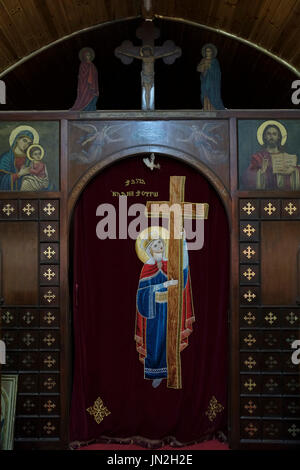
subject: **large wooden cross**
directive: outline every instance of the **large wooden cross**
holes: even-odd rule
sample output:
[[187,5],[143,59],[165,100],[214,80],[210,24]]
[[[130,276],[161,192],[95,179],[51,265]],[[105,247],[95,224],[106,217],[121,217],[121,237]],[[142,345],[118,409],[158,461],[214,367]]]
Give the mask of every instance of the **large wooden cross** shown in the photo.
[[[178,285],[168,287],[167,334],[166,342],[167,346],[167,367],[168,371],[167,384],[168,387],[178,389],[182,388],[181,372],[180,341],[182,318],[182,314],[183,292],[184,288],[183,279],[183,235],[179,239],[178,234],[183,234],[184,222],[184,218],[197,218],[206,219],[208,215],[208,204],[204,203],[188,203],[184,202],[185,176],[170,176],[169,201],[157,202],[147,202],[147,215],[153,218],[164,217],[168,216],[169,220],[168,272],[168,280],[178,280]],[[168,214],[160,209],[170,207],[175,204],[181,208],[181,215],[176,215],[176,211],[170,210]]]
[[141,27],[137,28],[136,36],[142,40],[142,46],[134,46],[131,41],[124,41],[121,45],[115,49],[115,54],[124,64],[128,64],[132,63],[134,59],[138,59],[142,61],[141,83],[142,91],[142,110],[155,110],[154,97],[154,66],[155,60],[162,58],[165,64],[172,64],[176,59],[176,58],[181,56],[181,48],[175,46],[174,42],[169,40],[164,42],[163,46],[155,46],[154,42],[160,35],[159,29],[155,27],[152,21],[144,21]]

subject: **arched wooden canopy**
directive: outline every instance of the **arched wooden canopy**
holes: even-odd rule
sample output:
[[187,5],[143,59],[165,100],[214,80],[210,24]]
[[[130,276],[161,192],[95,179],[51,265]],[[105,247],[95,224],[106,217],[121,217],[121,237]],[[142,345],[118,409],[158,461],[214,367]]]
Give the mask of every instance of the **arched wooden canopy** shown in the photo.
[[[8,109],[66,109],[71,106],[76,88],[76,80],[78,65],[77,50],[87,42],[98,50],[98,67],[103,68],[103,94],[105,90],[105,81],[111,83],[111,75],[115,73],[124,75],[125,82],[135,81],[136,65],[124,71],[124,66],[115,62],[112,48],[124,39],[136,40],[135,30],[142,13],[143,0],[0,0],[0,76],[12,82],[8,87]],[[177,66],[195,72],[195,65],[200,58],[201,45],[207,41],[214,41],[219,49],[219,55],[225,81],[223,86],[229,90],[224,102],[227,108],[292,107],[290,97],[290,83],[300,76],[300,31],[299,26],[300,0],[152,0],[152,12],[161,31],[161,39],[174,39],[183,49],[183,59]],[[103,109],[127,109],[127,103],[116,94],[115,100],[103,101]],[[201,107],[199,103],[192,106],[192,95],[174,107]],[[178,73],[177,68],[165,69],[166,81]],[[39,98],[45,90],[43,84],[47,89],[49,100],[42,103]],[[245,88],[244,96],[234,96],[237,86]],[[69,84],[67,92],[60,96],[59,82],[64,89]],[[193,86],[193,80],[183,83],[184,87]],[[271,87],[275,96],[265,97]],[[56,90],[56,96],[49,87],[52,81]],[[171,107],[161,99],[161,107]],[[254,82],[259,79],[262,83],[261,88]],[[45,77],[46,72],[51,79],[48,83]],[[61,81],[52,79],[61,75]],[[108,76],[108,68],[113,72]],[[162,83],[162,96],[164,88]]]

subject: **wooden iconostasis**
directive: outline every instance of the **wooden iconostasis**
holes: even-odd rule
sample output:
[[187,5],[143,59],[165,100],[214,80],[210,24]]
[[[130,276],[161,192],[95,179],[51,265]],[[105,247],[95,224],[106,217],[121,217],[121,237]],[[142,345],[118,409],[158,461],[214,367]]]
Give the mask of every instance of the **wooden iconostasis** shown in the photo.
[[[230,352],[228,383],[229,401],[229,442],[232,448],[290,447],[300,444],[300,366],[292,362],[292,344],[300,337],[300,253],[300,111],[219,111],[214,113],[157,111],[146,116],[141,112],[101,112],[80,114],[73,112],[25,112],[1,114],[0,131],[0,242],[2,254],[1,293],[4,299],[1,315],[1,335],[7,346],[7,364],[2,367],[2,373],[17,374],[19,378],[15,440],[15,448],[38,449],[66,448],[69,442],[69,413],[72,384],[73,355],[72,344],[72,302],[70,289],[72,273],[69,267],[73,211],[80,194],[95,175],[121,159],[139,155],[144,158],[153,153],[159,158],[165,156],[184,162],[202,174],[214,188],[225,207],[230,227],[231,245],[230,300],[228,322],[228,336]],[[30,145],[40,146],[43,151],[44,176],[38,181],[28,178],[28,174],[17,177],[18,168],[8,169],[9,162],[14,161],[14,150],[21,136],[26,136]],[[155,175],[149,170],[149,182],[145,191],[154,191],[151,178],[159,177],[159,169]],[[128,187],[112,188],[120,195],[127,195]]]

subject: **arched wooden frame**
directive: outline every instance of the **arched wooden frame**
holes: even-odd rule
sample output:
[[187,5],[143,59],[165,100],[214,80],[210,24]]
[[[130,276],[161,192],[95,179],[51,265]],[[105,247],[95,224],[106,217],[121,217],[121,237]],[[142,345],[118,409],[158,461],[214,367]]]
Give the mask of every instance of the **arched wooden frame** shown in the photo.
[[85,173],[76,184],[70,194],[68,200],[68,226],[69,226],[75,205],[85,187],[97,174],[108,166],[120,160],[141,154],[150,153],[157,153],[177,159],[193,167],[201,173],[211,184],[219,195],[226,211],[229,223],[231,226],[231,198],[228,190],[217,175],[203,163],[199,161],[196,157],[186,152],[181,151],[172,147],[165,146],[145,145],[146,146],[129,147],[111,155],[107,158],[96,164]]
[[[71,222],[75,206],[77,201],[88,184],[96,175],[109,166],[123,159],[147,153],[158,153],[181,161],[191,166],[206,178],[218,194],[226,212],[229,226],[230,236],[231,258],[229,275],[230,275],[229,311],[228,344],[229,349],[228,378],[228,424],[229,440],[232,447],[236,447],[238,442],[239,430],[239,408],[236,409],[239,394],[238,385],[238,375],[235,367],[238,362],[238,339],[233,331],[237,331],[234,327],[238,321],[238,311],[235,305],[238,298],[237,292],[238,280],[238,272],[235,267],[234,245],[236,242],[236,232],[232,226],[234,212],[235,208],[228,190],[218,176],[210,169],[193,155],[168,146],[144,145],[146,146],[129,147],[110,155],[109,157],[96,164],[85,173],[79,180],[74,187],[69,196],[67,204],[68,248],[68,256],[70,248],[70,238]],[[68,359],[67,370],[71,370],[71,353]],[[69,343],[70,341],[71,330],[67,334]],[[70,295],[70,285],[65,295]],[[65,378],[69,384],[71,378],[69,373],[69,377]],[[70,347],[66,348],[70,351]],[[71,388],[69,388],[71,395]]]

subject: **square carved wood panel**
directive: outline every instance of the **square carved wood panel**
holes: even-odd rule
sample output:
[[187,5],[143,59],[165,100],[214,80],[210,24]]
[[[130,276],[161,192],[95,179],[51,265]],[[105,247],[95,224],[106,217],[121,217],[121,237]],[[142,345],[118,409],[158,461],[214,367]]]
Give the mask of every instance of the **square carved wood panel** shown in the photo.
[[59,218],[59,200],[41,200],[40,203],[40,212],[39,212],[41,221],[42,220],[58,220]]
[[249,327],[256,328],[260,326],[261,326],[262,317],[261,310],[262,309],[256,308],[246,307],[240,309],[240,327],[243,328],[251,328]]
[[281,215],[281,201],[278,199],[263,199],[262,201],[261,199],[260,214],[261,218],[268,219],[279,219]]
[[260,255],[259,250],[260,252],[259,244],[257,243],[252,243],[248,242],[250,243],[240,243],[240,262],[243,263],[247,264],[254,263],[258,263],[260,260]]
[[300,200],[298,199],[284,199],[286,200],[282,200],[281,209],[281,217],[285,219],[296,219],[300,217]]
[[258,397],[241,397],[240,404],[240,415],[243,417],[261,416],[261,399]]
[[253,221],[241,221],[240,224],[240,240],[244,242],[249,242],[258,241],[260,236],[259,229],[259,222]]
[[20,203],[20,208],[19,212],[20,216],[20,219],[29,220],[37,220],[39,217],[39,215],[38,200],[21,200]]
[[59,222],[56,222],[51,220],[51,221],[44,222],[40,222],[40,241],[45,242],[52,242],[59,241]]
[[259,208],[260,206],[260,200],[258,199],[240,199],[239,204],[240,202],[240,218],[241,220],[246,219],[258,219],[260,214]]
[[57,243],[41,243],[40,246],[40,257],[41,263],[50,264],[59,262],[59,244]]
[[254,305],[260,304],[260,287],[250,285],[246,287],[241,286],[240,289],[240,304],[243,305],[253,306]]
[[240,284],[255,284],[260,282],[260,270],[259,265],[241,264],[240,267]]
[[262,422],[258,419],[242,419],[240,422],[240,428],[241,438],[243,439],[247,439],[260,440],[262,437]]
[[57,265],[40,265],[40,284],[43,285],[58,285],[59,283],[59,266]]
[[19,211],[18,202],[17,200],[0,200],[0,220],[14,220],[18,219],[19,215]]
[[261,375],[257,374],[241,374],[240,377],[240,393],[244,395],[255,395],[260,394],[261,390],[261,385],[262,379]]

